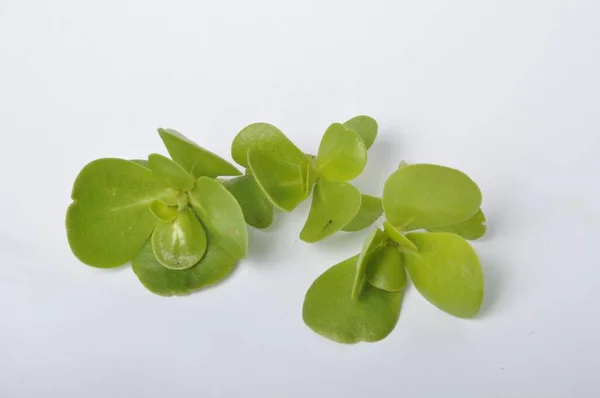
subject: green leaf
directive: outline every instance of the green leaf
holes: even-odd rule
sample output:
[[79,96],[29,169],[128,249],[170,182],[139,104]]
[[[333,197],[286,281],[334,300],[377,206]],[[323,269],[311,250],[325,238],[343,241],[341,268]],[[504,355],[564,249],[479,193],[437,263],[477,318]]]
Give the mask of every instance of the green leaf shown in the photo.
[[158,220],[165,222],[172,222],[177,218],[178,214],[178,208],[175,206],[170,206],[166,204],[159,200],[154,200],[150,205],[150,210]]
[[313,167],[309,163],[300,164],[296,164],[283,159],[267,156],[258,151],[251,150],[248,155],[249,166],[259,186],[270,202],[280,209],[286,211],[291,211],[297,207],[302,201],[306,199],[309,193],[308,189],[312,187],[309,180],[313,173],[309,170]]
[[465,174],[457,170],[441,166],[426,164],[415,164],[405,166],[394,172],[386,181],[383,194],[383,206],[387,221],[402,231],[443,227],[462,222],[473,216],[480,207],[482,199],[481,193],[477,185]]
[[215,180],[207,177],[200,177],[196,182],[194,190],[190,192],[190,202],[192,207],[211,234],[218,245],[224,249],[233,259],[241,259],[246,255],[248,244],[248,235],[243,213],[238,203],[235,198],[222,184]]
[[150,165],[148,161],[144,159],[131,159],[130,161],[141,165],[147,168],[150,168]]
[[484,277],[478,257],[467,241],[457,235],[443,232],[436,233],[411,233],[406,236],[418,247],[418,252],[404,252],[403,255],[406,267],[413,283],[419,292],[431,303],[443,311],[460,318],[469,318],[475,316],[481,307],[484,291]]
[[273,206],[258,185],[253,175],[245,175],[240,177],[236,177],[223,182],[224,187],[235,197],[242,210],[246,223],[256,228],[266,228],[270,226],[273,220]]
[[191,190],[194,184],[194,180],[191,175],[186,172],[184,168],[172,160],[159,154],[151,154],[148,158],[149,165],[155,177],[159,183],[166,187],[183,190]]
[[177,219],[171,222],[167,222],[159,221],[152,235],[151,239],[155,257],[167,268],[174,270],[182,270],[190,268],[200,261],[206,252],[207,242],[206,234],[200,222],[189,207],[177,213]]
[[397,243],[400,249],[407,250],[418,251],[417,247],[404,235],[388,222],[386,220],[383,225],[385,232],[390,239],[396,243]]
[[172,159],[179,164],[196,179],[203,176],[214,178],[220,176],[236,176],[241,175],[241,172],[229,162],[215,154],[201,147],[181,134],[173,130],[160,128],[158,132]]
[[352,232],[361,230],[371,225],[380,218],[383,211],[382,202],[380,198],[364,194],[362,194],[361,206],[357,214],[347,225],[342,228],[343,231]]
[[332,182],[319,179],[315,186],[310,211],[305,224],[300,234],[301,240],[311,243],[321,240],[331,235],[349,223],[356,215],[361,205],[361,195],[359,190],[349,183],[341,182]]
[[377,136],[378,130],[378,125],[376,121],[372,118],[368,116],[360,115],[362,116],[357,116],[345,122],[344,126],[350,129],[355,131],[359,134],[368,150],[371,147],[375,140]]
[[275,126],[265,123],[256,123],[248,126],[241,130],[234,139],[232,143],[232,157],[235,162],[245,167],[249,167],[248,154],[251,151],[257,151],[270,158],[282,160],[298,165],[309,161],[308,157],[294,144]]
[[182,295],[218,282],[230,274],[237,262],[228,253],[215,242],[210,230],[207,232],[208,244],[206,253],[199,263],[192,267],[184,270],[171,270],[163,266],[155,257],[150,238],[139,254],[132,261],[132,269],[145,287],[152,292],[163,296]]
[[474,216],[463,222],[445,227],[429,229],[430,232],[450,232],[459,235],[468,240],[476,240],[484,236],[486,231],[486,219],[484,214],[480,208]]
[[156,225],[156,220],[148,207],[163,191],[156,183],[151,171],[143,166],[130,161],[121,159],[106,158],[93,161],[84,167],[75,180],[72,193],[73,202],[67,210],[66,226],[69,245],[75,256],[84,263],[94,267],[107,268],[119,266],[131,260],[140,250]]
[[338,123],[334,123],[327,129],[322,138],[319,148],[315,165],[318,175],[329,181],[342,182],[351,180],[358,176],[363,170],[366,164],[367,158],[367,150],[365,144],[359,134],[353,130],[347,128],[343,125]]
[[306,294],[303,306],[303,319],[306,325],[319,334],[329,339],[343,343],[356,343],[360,341],[372,342],[384,339],[394,328],[398,320],[401,306],[402,293],[398,292],[394,293],[388,292],[366,285],[358,299],[353,301],[350,297],[358,256],[354,256],[332,267],[315,280]]
[[385,243],[385,234],[378,228],[376,228],[368,235],[363,244],[361,252],[357,258],[355,276],[351,291],[351,300],[356,300],[361,293],[365,284],[367,266],[374,258]]
[[384,246],[378,253],[368,266],[367,271],[367,279],[370,285],[379,289],[391,292],[397,292],[401,291],[406,287],[407,281],[406,273],[400,252],[396,247],[390,246]]

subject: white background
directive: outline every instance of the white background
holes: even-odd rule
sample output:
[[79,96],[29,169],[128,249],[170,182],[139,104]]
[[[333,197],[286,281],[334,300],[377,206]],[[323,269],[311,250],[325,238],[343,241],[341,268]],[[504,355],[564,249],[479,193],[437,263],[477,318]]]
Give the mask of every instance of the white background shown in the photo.
[[[600,265],[598,261],[600,207],[600,4],[597,0],[409,1],[278,0],[160,1],[0,0],[0,397],[128,397],[389,397],[534,398],[600,397]],[[311,282],[329,266],[358,252],[365,233],[339,234],[315,245],[304,244],[297,238],[308,209],[308,201],[291,214],[279,214],[269,231],[250,231],[250,253],[224,283],[186,297],[162,298],[145,291],[129,267],[100,271],[79,263],[71,254],[65,238],[64,217],[73,180],[83,165],[98,157],[141,158],[153,152],[165,153],[155,129],[160,126],[174,128],[229,159],[231,139],[244,125],[265,120],[282,128],[303,150],[314,152],[327,125],[363,113],[378,119],[381,133],[370,151],[367,169],[355,182],[365,193],[380,194],[383,183],[400,160],[437,163],[460,168],[481,185],[490,233],[475,244],[486,274],[486,297],[481,317],[468,321],[455,319],[431,306],[412,287],[408,290],[397,328],[381,343],[347,346],[327,341],[304,326],[301,316],[302,300]]]

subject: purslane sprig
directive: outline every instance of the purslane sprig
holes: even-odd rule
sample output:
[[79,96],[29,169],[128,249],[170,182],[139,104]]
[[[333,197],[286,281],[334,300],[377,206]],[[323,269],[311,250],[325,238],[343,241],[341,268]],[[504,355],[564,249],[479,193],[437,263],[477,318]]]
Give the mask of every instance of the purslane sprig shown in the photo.
[[[482,198],[480,190],[472,180],[460,171],[438,165],[417,164],[402,166],[387,179],[383,193],[383,206],[386,219],[383,230],[376,228],[366,239],[360,254],[333,266],[314,281],[306,295],[303,307],[303,319],[310,328],[329,339],[344,343],[355,343],[359,341],[377,341],[384,338],[393,330],[399,317],[403,291],[407,283],[406,271],[417,289],[427,300],[440,309],[456,317],[469,318],[478,314],[483,298],[484,286],[482,269],[477,256],[472,248],[460,235],[475,239],[481,237],[485,231],[483,214],[480,209]],[[410,232],[421,229],[457,232]]]
[[451,168],[429,164],[402,164],[385,182],[381,198],[363,194],[349,182],[362,173],[367,161],[367,151],[375,141],[378,129],[376,121],[368,116],[358,116],[343,123],[332,123],[323,134],[316,157],[303,152],[276,127],[266,123],[251,124],[240,131],[233,140],[231,154],[234,161],[245,168],[244,175],[232,164],[173,130],[159,129],[159,134],[171,158],[152,153],[146,160],[98,159],[85,166],[75,180],[66,219],[68,242],[75,256],[88,265],[101,268],[113,268],[131,262],[132,269],[145,287],[156,294],[168,296],[185,294],[220,281],[232,272],[236,263],[246,255],[248,247],[247,225],[264,229],[272,224],[275,209],[291,212],[312,193],[311,208],[299,238],[306,242],[319,241],[339,231],[357,231],[372,225],[384,213],[385,221],[368,235],[359,254],[333,266],[316,279],[306,293],[302,313],[305,324],[322,336],[343,343],[380,341],[392,332],[399,318],[404,292],[410,279],[421,295],[436,307],[456,317],[469,318],[476,316],[481,307],[484,291],[484,276],[478,257],[468,241],[482,237],[486,233],[485,216],[481,209],[482,197],[479,187],[466,174]]
[[246,255],[248,242],[247,230],[241,208],[232,194],[213,177],[242,175],[239,170],[225,160],[202,148],[173,130],[159,129],[159,133],[173,160],[158,154],[149,155],[148,160],[100,159],[87,164],[75,179],[72,195],[73,202],[68,208],[66,221],[68,241],[73,252],[83,263],[96,267],[109,268],[120,266],[131,261],[136,275],[149,290],[162,295],[183,294],[218,281],[229,273],[237,261]]
[[[316,242],[340,230],[355,231],[365,228],[379,218],[382,212],[381,199],[367,195],[362,195],[358,189],[348,182],[358,176],[364,169],[367,159],[367,150],[373,143],[377,135],[378,126],[375,120],[367,116],[356,116],[343,124],[333,123],[324,133],[316,156],[307,155],[295,145],[275,126],[264,123],[251,124],[238,133],[232,144],[232,157],[240,165],[246,167],[251,177],[246,177],[249,188],[246,192],[233,192],[240,203],[261,203],[261,206],[242,206],[247,220],[251,225],[269,226],[273,213],[262,203],[262,195],[254,188],[250,191],[252,178],[267,200],[276,207],[284,211],[292,211],[313,192],[311,208],[306,222],[299,237],[306,242]],[[269,223],[249,222],[250,220],[269,220]],[[240,177],[231,180],[231,184],[236,184]]]

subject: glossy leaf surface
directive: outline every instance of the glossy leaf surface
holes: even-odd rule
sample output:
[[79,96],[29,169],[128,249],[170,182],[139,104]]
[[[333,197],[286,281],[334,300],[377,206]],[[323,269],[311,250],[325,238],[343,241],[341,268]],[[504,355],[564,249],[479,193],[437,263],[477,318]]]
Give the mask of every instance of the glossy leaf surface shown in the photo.
[[390,239],[396,243],[401,249],[405,249],[415,251],[419,250],[418,249],[415,244],[388,222],[386,220],[383,224],[384,230],[388,237]]
[[174,206],[170,206],[166,204],[159,200],[154,200],[150,205],[150,209],[154,216],[159,220],[165,222],[172,222],[177,218],[178,214],[178,208]]
[[305,224],[300,234],[300,238],[306,242],[315,242],[323,239],[339,230],[350,222],[356,215],[361,205],[361,195],[359,190],[349,183],[339,182],[332,182],[320,179],[315,185],[310,211]]
[[442,232],[436,233],[411,233],[406,236],[418,247],[418,252],[404,252],[403,256],[407,270],[413,283],[417,289],[427,300],[440,309],[452,315],[462,318],[469,318],[475,316],[481,307],[484,291],[484,279],[482,269],[478,257],[468,242],[458,235]]
[[174,130],[168,129],[159,129],[158,132],[172,159],[178,163],[196,179],[202,176],[214,178],[220,176],[236,176],[241,175],[241,172],[229,162],[215,154],[201,147],[181,134]]
[[67,210],[66,223],[67,234],[70,247],[77,258],[84,263],[96,267],[107,268],[114,267],[127,263],[139,252],[156,225],[156,220],[149,208],[150,204],[161,195],[161,189],[157,185],[151,171],[142,165],[123,159],[106,158],[93,161],[84,167],[75,180],[72,193],[73,202]]
[[343,125],[338,123],[334,123],[327,129],[322,138],[319,148],[315,164],[318,175],[325,179],[330,181],[343,182],[351,180],[358,176],[363,170],[367,161],[367,150],[365,144],[359,134],[353,130],[347,128]]
[[305,154],[276,127],[270,124],[264,123],[254,123],[241,130],[234,139],[232,143],[232,157],[235,162],[245,167],[249,167],[248,156],[249,151],[260,152],[267,157],[289,162],[292,164],[299,165],[309,160]]
[[486,219],[484,214],[480,208],[475,215],[467,220],[457,224],[428,230],[432,232],[450,232],[459,235],[468,240],[476,240],[484,236],[486,232]]
[[183,190],[189,190],[193,188],[194,183],[194,179],[190,174],[186,172],[184,168],[172,160],[159,154],[151,154],[148,158],[149,165],[155,177],[160,184],[166,187]]
[[249,162],[249,166],[259,186],[269,201],[279,208],[285,211],[291,211],[299,205],[308,195],[309,185],[306,180],[311,176],[309,170],[311,166],[306,163],[300,165],[282,159],[266,156],[261,153],[250,150],[248,158]]
[[315,280],[306,294],[303,306],[303,321],[315,332],[329,339],[343,343],[356,343],[360,341],[373,342],[385,338],[394,328],[397,322],[401,307],[402,293],[391,293],[366,285],[357,300],[350,299],[358,256],[354,256],[332,267]]
[[145,287],[152,292],[163,296],[182,295],[215,283],[229,275],[234,268],[236,261],[223,249],[215,242],[210,230],[207,231],[208,243],[206,253],[199,263],[192,267],[184,270],[171,270],[163,266],[154,255],[151,240],[147,242],[139,254],[132,261],[132,269]]
[[273,220],[273,215],[274,211],[272,203],[268,199],[258,185],[253,175],[245,175],[240,177],[236,177],[223,182],[224,187],[235,197],[242,210],[246,223],[256,228],[266,228],[270,226]]
[[372,118],[368,116],[362,115],[361,116],[357,116],[345,122],[344,126],[350,129],[355,131],[359,134],[368,150],[371,147],[375,140],[377,136],[378,130],[378,125],[376,121]]
[[207,242],[206,234],[202,226],[191,209],[188,208],[178,213],[176,219],[171,222],[159,221],[152,235],[151,241],[155,256],[162,265],[172,270],[182,270],[190,268],[200,261],[206,252]]
[[397,292],[401,291],[406,287],[407,281],[406,272],[402,260],[401,254],[397,248],[390,246],[385,246],[378,252],[376,257],[369,263],[367,270],[367,279],[370,285],[379,289],[391,292]]
[[465,174],[457,170],[442,166],[423,164],[413,164],[401,168],[392,174],[385,183],[383,195],[383,206],[387,221],[399,229],[404,231],[424,228],[425,229],[443,227],[459,223],[466,220],[474,215],[480,207],[482,199],[481,193],[477,185]]
[[355,277],[352,286],[350,299],[355,300],[359,297],[365,284],[367,267],[370,262],[375,258],[378,252],[383,246],[385,243],[385,234],[378,228],[376,228],[368,235],[363,244],[361,252],[357,257]]
[[371,225],[380,218],[383,211],[381,199],[370,195],[362,194],[361,203],[359,210],[355,217],[346,225],[342,229],[343,231],[352,232],[361,230]]
[[200,177],[196,182],[196,186],[190,194],[190,204],[208,230],[210,230],[214,240],[234,259],[241,259],[246,255],[248,244],[248,235],[243,213],[238,203],[235,198],[222,184],[215,180],[207,177]]

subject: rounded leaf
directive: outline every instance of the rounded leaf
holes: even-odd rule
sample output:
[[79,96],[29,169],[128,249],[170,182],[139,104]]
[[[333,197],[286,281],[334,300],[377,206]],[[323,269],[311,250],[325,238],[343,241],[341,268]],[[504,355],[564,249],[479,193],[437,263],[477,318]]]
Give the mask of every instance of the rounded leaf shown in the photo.
[[369,264],[367,270],[367,279],[370,285],[379,289],[391,292],[396,292],[401,291],[406,287],[407,281],[406,272],[403,264],[401,255],[398,249],[392,246],[385,246],[380,250],[375,258]]
[[224,187],[234,196],[241,208],[247,224],[260,229],[269,227],[273,220],[273,214],[274,212],[272,203],[268,200],[263,192],[258,185],[253,175],[244,175],[244,176],[232,178],[223,182]]
[[181,190],[192,190],[194,183],[194,178],[186,172],[184,168],[172,160],[159,154],[151,154],[148,158],[149,165],[157,181],[163,186]]
[[215,180],[207,177],[200,177],[196,182],[194,190],[190,192],[190,202],[194,210],[214,238],[215,243],[222,247],[233,259],[241,259],[246,255],[248,244],[248,236],[247,229],[243,213],[238,203],[235,198],[222,184]]
[[391,240],[398,244],[399,248],[403,250],[407,250],[418,251],[417,247],[404,235],[388,222],[386,221],[383,223],[384,231]]
[[363,244],[361,252],[357,257],[355,277],[352,286],[350,299],[356,300],[361,293],[365,284],[367,266],[375,257],[380,249],[382,248],[385,243],[385,234],[378,228],[376,228],[368,235]]
[[251,150],[258,151],[269,157],[288,161],[294,164],[298,165],[307,161],[307,156],[275,126],[265,123],[254,123],[244,128],[237,134],[232,143],[232,157],[235,162],[245,167],[249,167],[248,154]]
[[155,257],[164,266],[172,270],[182,270],[190,268],[200,261],[206,252],[207,242],[205,231],[193,212],[188,208],[178,212],[177,217],[174,221],[170,222],[159,221],[152,235],[151,241]]
[[150,205],[150,210],[158,220],[165,222],[172,222],[177,218],[178,214],[178,208],[175,206],[171,206],[166,204],[159,200],[154,200]]
[[368,116],[363,115],[357,116],[345,122],[344,125],[346,127],[357,132],[360,136],[365,144],[366,148],[369,149],[375,141],[378,131],[378,125],[376,121],[372,118]]
[[460,318],[469,318],[475,316],[481,307],[484,291],[484,281],[483,272],[478,257],[468,242],[459,236],[451,233],[439,232],[437,233],[411,233],[406,236],[418,247],[418,252],[404,252],[403,256],[406,268],[413,283],[419,292],[431,303],[443,311]]
[[331,181],[342,182],[351,180],[358,176],[363,170],[367,161],[367,150],[365,144],[360,136],[356,131],[348,129],[344,125],[337,123],[333,123],[326,131],[323,136],[319,147],[315,165],[318,175],[327,180]]
[[130,261],[141,249],[156,225],[156,220],[149,208],[150,204],[161,195],[162,189],[156,183],[151,171],[142,165],[123,159],[106,158],[93,161],[84,167],[75,180],[72,193],[73,202],[67,210],[66,225],[68,241],[72,251],[79,260],[91,266],[105,268],[120,266]]
[[359,210],[355,217],[345,226],[342,229],[343,231],[352,232],[361,230],[371,225],[380,218],[383,211],[382,202],[380,198],[364,194],[362,194],[361,205]]
[[266,155],[259,151],[251,150],[248,155],[249,166],[260,188],[271,203],[280,209],[286,211],[291,211],[297,207],[300,203],[306,199],[312,187],[310,181],[314,173],[310,171],[313,168],[309,161],[305,163],[298,164],[282,159]]
[[332,182],[319,179],[315,185],[310,211],[305,224],[300,234],[301,240],[311,243],[321,240],[333,234],[351,221],[360,209],[361,201],[361,195],[359,190],[349,183],[341,182]]
[[132,268],[142,284],[150,291],[156,294],[164,296],[181,295],[187,294],[193,291],[213,284],[221,280],[230,274],[234,268],[236,261],[222,248],[214,242],[214,238],[209,229],[207,233],[208,243],[206,253],[199,263],[190,268],[183,270],[171,270],[163,266],[155,257],[150,238],[141,251],[132,261]]
[[476,240],[484,236],[486,231],[486,219],[484,214],[480,208],[475,214],[475,215],[463,222],[445,227],[427,229],[431,232],[450,232],[459,235],[468,240]]
[[402,231],[442,227],[458,223],[466,220],[474,215],[481,205],[482,195],[477,185],[465,174],[459,171],[448,167],[426,164],[414,164],[405,166],[394,172],[387,180],[384,186],[383,197],[383,207],[387,221]]
[[181,134],[174,130],[159,128],[158,132],[172,159],[179,164],[196,179],[202,176],[214,178],[220,176],[236,176],[241,175],[241,172],[229,162],[215,154],[201,147]]
[[355,301],[350,298],[353,281],[356,271],[355,265],[359,256],[354,256],[332,267],[316,279],[306,293],[302,311],[305,324],[317,333],[329,339],[343,343],[356,343],[360,341],[372,342],[384,339],[394,328],[398,320],[401,306],[402,292],[388,292],[366,285],[359,298]]

